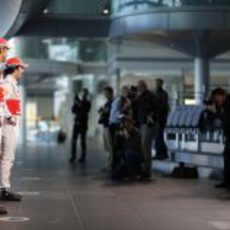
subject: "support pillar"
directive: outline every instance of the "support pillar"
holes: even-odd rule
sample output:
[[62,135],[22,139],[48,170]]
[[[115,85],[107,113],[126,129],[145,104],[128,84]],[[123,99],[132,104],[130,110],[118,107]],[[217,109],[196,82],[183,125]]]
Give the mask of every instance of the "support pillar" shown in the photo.
[[200,31],[196,31],[195,34],[195,59],[194,63],[195,67],[195,72],[194,70],[195,76],[194,81],[195,103],[199,105],[203,104],[203,100],[205,99],[208,94],[208,90],[210,73],[209,59],[210,57],[210,48],[209,43],[210,37],[210,33],[211,32],[202,30]]
[[120,95],[121,88],[120,90],[121,82],[121,76],[120,69],[116,69],[116,91],[117,95]]
[[209,78],[210,74],[209,60],[204,58],[198,57],[196,57],[195,60],[195,74],[194,83],[195,101],[197,105],[199,105],[203,104],[203,100],[205,99],[208,93]]
[[26,143],[27,137],[26,139],[27,133],[27,128],[26,119],[27,121],[26,114],[27,114],[26,109],[26,100],[27,96],[26,95],[26,89],[24,84],[21,84],[19,87],[20,94],[21,98],[21,104],[22,114],[20,122],[19,135],[19,144],[21,145],[25,145]]

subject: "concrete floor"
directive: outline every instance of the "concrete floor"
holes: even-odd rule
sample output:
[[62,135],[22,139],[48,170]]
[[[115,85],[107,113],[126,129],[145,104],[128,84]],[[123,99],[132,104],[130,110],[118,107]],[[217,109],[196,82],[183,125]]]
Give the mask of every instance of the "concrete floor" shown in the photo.
[[89,160],[85,167],[78,165],[70,166],[68,162],[69,153],[68,147],[42,144],[28,146],[26,150],[22,151],[18,156],[14,170],[13,181],[14,189],[24,194],[24,200],[20,203],[5,203],[4,205],[8,208],[9,212],[8,218],[0,218],[0,230],[105,230],[138,230],[143,229],[148,230],[195,230],[230,229],[230,194],[222,190],[214,190],[212,181],[204,180],[179,180],[161,177],[154,175],[152,181],[147,183],[140,182],[129,184],[116,184],[110,183],[100,171],[101,166],[105,163],[105,154],[95,142],[90,142]]

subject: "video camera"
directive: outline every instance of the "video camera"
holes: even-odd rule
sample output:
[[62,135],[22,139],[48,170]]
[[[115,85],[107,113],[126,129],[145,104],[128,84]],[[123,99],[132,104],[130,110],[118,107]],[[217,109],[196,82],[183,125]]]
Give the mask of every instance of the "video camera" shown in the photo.
[[206,99],[203,101],[204,105],[209,106],[213,105],[214,102],[213,101],[211,98],[207,98],[209,99]]

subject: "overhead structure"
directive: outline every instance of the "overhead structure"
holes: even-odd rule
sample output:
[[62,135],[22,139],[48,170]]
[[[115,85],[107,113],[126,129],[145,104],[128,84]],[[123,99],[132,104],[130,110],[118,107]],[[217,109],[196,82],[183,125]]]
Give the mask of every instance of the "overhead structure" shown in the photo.
[[113,0],[113,18],[110,30],[110,36],[113,40],[122,39],[123,37],[138,40],[152,42],[156,42],[169,47],[176,49],[189,55],[194,58],[195,80],[195,84],[194,88],[196,103],[200,105],[208,92],[209,78],[209,74],[210,70],[209,65],[210,60],[220,54],[230,49],[230,1],[194,1],[182,0],[176,1],[172,0],[166,1],[156,1],[158,0],[144,1],[130,0],[125,2]]
[[50,1],[51,0],[16,0],[18,1],[12,0],[1,0],[1,4],[0,11],[1,19],[0,36],[9,38],[15,35],[17,32],[26,21],[42,12],[43,10],[47,5]]

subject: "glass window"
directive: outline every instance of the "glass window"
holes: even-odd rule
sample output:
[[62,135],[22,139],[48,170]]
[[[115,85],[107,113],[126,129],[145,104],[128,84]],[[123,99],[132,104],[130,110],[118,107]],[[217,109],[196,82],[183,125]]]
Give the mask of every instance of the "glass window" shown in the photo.
[[112,1],[113,7],[113,12],[114,14],[125,13],[130,13],[137,10],[142,10],[154,8],[159,7],[171,7],[192,6],[230,6],[230,1],[228,0],[114,0]]

